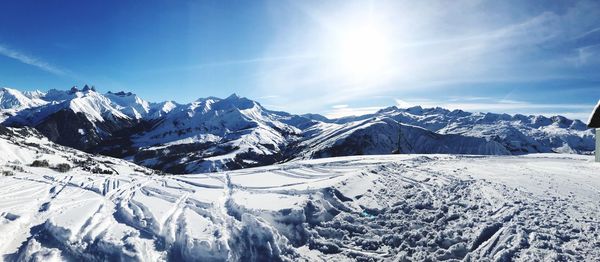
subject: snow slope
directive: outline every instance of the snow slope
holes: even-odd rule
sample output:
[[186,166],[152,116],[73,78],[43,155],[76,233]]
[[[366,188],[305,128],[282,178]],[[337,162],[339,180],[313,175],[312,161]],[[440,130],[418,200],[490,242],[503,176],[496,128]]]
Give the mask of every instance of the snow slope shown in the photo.
[[[175,261],[209,260],[218,261],[305,261],[384,260],[411,261],[460,259],[471,260],[592,260],[600,256],[598,229],[600,221],[598,165],[588,156],[549,154],[514,156],[398,155],[344,157],[297,161],[276,165],[220,173],[177,175],[159,175],[121,160],[90,155],[58,146],[28,131],[9,129],[0,132],[0,148],[3,152],[0,163],[4,176],[0,176],[0,254],[4,260],[95,260],[112,259],[146,261],[166,260]],[[64,174],[48,168],[28,166],[35,159],[48,159],[51,166],[63,162],[75,167]]]

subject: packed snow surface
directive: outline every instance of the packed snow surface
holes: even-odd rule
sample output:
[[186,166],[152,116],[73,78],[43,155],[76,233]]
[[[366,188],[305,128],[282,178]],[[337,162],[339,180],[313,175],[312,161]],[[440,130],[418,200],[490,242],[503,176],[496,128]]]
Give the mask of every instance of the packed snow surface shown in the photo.
[[[158,175],[124,161],[103,157],[87,158],[112,170],[112,174],[95,174],[76,166],[64,174],[48,168],[25,165],[34,159],[48,159],[51,165],[90,156],[53,152],[49,145],[46,150],[30,151],[1,139],[0,167],[7,176],[0,176],[0,257],[7,261],[86,260],[193,261],[308,261],[383,260],[410,261],[463,259],[474,261],[483,260],[591,260],[600,257],[600,206],[600,165],[587,156],[556,154],[543,154],[523,156],[399,155],[358,156],[296,161],[284,164],[219,173],[178,175]],[[36,141],[44,149],[44,141]]]

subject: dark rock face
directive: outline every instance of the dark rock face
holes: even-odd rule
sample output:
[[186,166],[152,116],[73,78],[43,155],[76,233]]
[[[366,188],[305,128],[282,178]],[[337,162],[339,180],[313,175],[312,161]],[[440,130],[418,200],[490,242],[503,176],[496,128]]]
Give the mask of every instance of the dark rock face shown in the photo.
[[[88,152],[92,152],[96,151],[98,146],[105,140],[111,138],[113,134],[121,130],[130,128],[137,124],[130,120],[113,117],[108,121],[92,123],[83,113],[76,113],[68,109],[62,109],[46,117],[34,127],[36,129],[50,140],[56,143]],[[28,126],[27,125],[19,123],[11,123],[11,126],[20,127]]]
[[587,127],[594,128],[600,128],[600,100],[599,103],[596,107],[592,113],[590,117],[589,124],[588,122]]
[[6,135],[10,133],[10,130],[3,125],[0,124],[0,135]]
[[61,110],[47,118],[42,122],[38,124],[35,128],[45,135],[50,140],[59,144],[86,151],[94,147],[100,142],[101,138],[94,127],[93,123],[89,122],[85,116],[81,113],[77,114],[69,110]]
[[140,148],[134,147],[131,137],[136,134],[142,133],[148,130],[156,124],[157,120],[149,121],[139,120],[141,121],[130,121],[127,126],[115,129],[110,134],[110,136],[104,138],[94,147],[89,151],[117,158],[122,158],[135,155],[140,152]]

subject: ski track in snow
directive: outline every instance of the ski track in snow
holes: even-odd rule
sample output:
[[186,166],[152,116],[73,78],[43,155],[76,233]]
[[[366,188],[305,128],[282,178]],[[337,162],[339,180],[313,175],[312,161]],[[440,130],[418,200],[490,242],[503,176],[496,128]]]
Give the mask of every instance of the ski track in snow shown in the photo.
[[12,176],[0,177],[0,255],[5,261],[55,260],[226,261],[318,261],[357,260],[361,261],[484,260],[593,260],[600,257],[600,211],[597,204],[600,199],[599,165],[586,156],[543,154],[514,157],[431,155],[362,156],[298,161],[285,164],[218,173],[165,176],[137,174],[134,170],[116,175],[91,174],[77,169],[62,174],[49,169],[23,166],[24,170]]

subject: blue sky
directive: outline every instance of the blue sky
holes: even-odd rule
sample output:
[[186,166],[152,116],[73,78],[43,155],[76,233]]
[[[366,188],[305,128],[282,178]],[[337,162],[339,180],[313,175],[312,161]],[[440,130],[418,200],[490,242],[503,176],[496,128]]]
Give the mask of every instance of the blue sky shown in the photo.
[[66,89],[74,85],[93,84],[101,91],[131,91],[150,101],[174,100],[183,103],[207,96],[225,97],[233,92],[257,100],[268,108],[296,113],[316,112],[332,117],[371,112],[385,106],[438,106],[468,110],[532,114],[560,114],[584,120],[600,97],[600,1],[285,1],[33,1],[25,0],[2,3],[0,14],[0,85],[26,90]]

